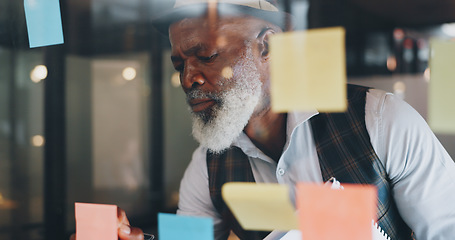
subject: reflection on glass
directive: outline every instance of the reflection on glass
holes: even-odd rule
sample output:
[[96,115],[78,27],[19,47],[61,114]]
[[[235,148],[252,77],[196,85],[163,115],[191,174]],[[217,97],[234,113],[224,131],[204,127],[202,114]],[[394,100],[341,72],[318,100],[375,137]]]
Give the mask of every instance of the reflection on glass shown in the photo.
[[[43,225],[43,173],[43,147],[34,147],[32,135],[43,135],[43,120],[44,84],[37,84],[48,77],[48,68],[41,63],[45,62],[42,49],[26,50],[0,46],[0,104],[0,190],[1,194],[0,207],[0,239],[42,239]],[[31,226],[26,228],[23,226]]]
[[123,78],[128,81],[134,80],[136,77],[137,73],[135,68],[131,67],[127,67],[123,70],[122,74]]
[[0,210],[11,210],[17,207],[17,204],[15,202],[5,198],[1,192],[0,194]]
[[44,145],[45,141],[43,136],[39,135],[36,135],[32,137],[31,141],[33,146],[36,147],[42,147]]
[[175,72],[175,74],[174,72],[171,78],[171,82],[172,86],[177,88],[180,87],[181,83],[180,84],[180,79],[179,72]]
[[451,37],[455,37],[455,23],[446,23],[448,24],[444,24],[441,26],[441,30],[447,35]]
[[403,30],[403,29],[398,28],[394,30],[393,35],[396,40],[403,40],[405,35],[404,31]]
[[387,60],[387,69],[392,72],[396,70],[397,64],[396,57],[394,56],[389,56]]
[[424,78],[426,81],[427,82],[431,81],[430,80],[430,69],[431,68],[427,67],[424,72]]
[[404,82],[400,81],[399,81],[395,83],[393,87],[394,89],[394,93],[397,94],[403,94],[405,92],[406,88],[406,86]]
[[47,67],[43,65],[38,65],[31,71],[30,75],[30,79],[34,82],[37,83],[43,80],[47,77],[48,73]]
[[224,67],[222,70],[222,76],[226,79],[231,79],[233,76],[233,71],[231,67]]
[[221,48],[226,46],[227,45],[227,41],[226,37],[222,36],[218,36],[217,41],[216,40],[217,45]]
[[403,100],[405,99],[405,95],[406,87],[405,83],[401,81],[397,81],[393,86],[395,96]]

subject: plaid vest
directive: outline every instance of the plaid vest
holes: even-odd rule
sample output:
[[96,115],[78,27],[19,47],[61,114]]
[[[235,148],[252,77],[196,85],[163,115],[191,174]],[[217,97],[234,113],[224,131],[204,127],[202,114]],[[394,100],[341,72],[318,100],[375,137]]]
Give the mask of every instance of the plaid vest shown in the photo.
[[[385,232],[394,240],[402,240],[413,239],[412,231],[403,220],[399,213],[391,191],[391,186],[386,172],[371,144],[365,123],[365,101],[368,88],[348,84],[348,110],[343,113],[321,113],[310,119],[314,139],[324,182],[334,177],[342,183],[374,184],[378,191],[378,198],[377,213],[378,223]],[[207,155],[207,162],[210,194],[213,204],[222,217],[224,226],[233,230],[240,239],[263,239],[269,232],[246,231],[241,228],[224,202],[221,195],[221,186],[227,182],[255,182],[250,163],[248,158],[238,147],[233,147],[220,154],[213,154],[208,150]]]

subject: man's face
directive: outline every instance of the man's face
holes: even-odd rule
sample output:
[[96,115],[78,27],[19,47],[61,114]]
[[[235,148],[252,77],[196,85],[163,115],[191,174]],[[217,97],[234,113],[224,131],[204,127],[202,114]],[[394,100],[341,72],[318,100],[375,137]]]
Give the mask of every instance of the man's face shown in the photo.
[[185,19],[170,26],[170,39],[172,47],[172,59],[175,69],[179,71],[183,89],[187,96],[187,101],[193,116],[193,135],[200,143],[215,152],[219,152],[229,147],[246,125],[252,114],[268,107],[267,95],[263,88],[269,74],[263,72],[260,55],[257,48],[257,37],[261,30],[255,21],[261,21],[253,18],[224,18],[215,22],[211,22],[205,18]]

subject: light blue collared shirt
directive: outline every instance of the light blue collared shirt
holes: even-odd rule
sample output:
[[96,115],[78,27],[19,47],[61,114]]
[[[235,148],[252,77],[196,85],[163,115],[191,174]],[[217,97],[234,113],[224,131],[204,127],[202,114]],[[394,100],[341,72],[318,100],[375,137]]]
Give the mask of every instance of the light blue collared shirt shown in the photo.
[[[455,164],[451,158],[432,132],[425,121],[412,107],[392,94],[379,90],[372,89],[367,94],[365,113],[366,126],[374,149],[385,167],[393,188],[393,194],[400,213],[405,221],[415,233],[416,240],[451,239],[455,238]],[[277,163],[260,151],[243,132],[233,145],[240,147],[244,153],[248,155],[256,182],[277,183],[288,185],[291,190],[291,198],[294,203],[295,183],[300,182],[322,182],[322,177],[309,119],[318,114],[317,110],[310,112],[294,112],[288,113],[287,126],[287,138],[283,154]],[[219,236],[225,230],[220,228],[221,219],[213,205],[209,194],[206,158],[206,149],[199,147],[193,154],[192,160],[185,173],[180,186],[180,197],[178,214],[204,216],[213,217],[215,224],[215,236]]]

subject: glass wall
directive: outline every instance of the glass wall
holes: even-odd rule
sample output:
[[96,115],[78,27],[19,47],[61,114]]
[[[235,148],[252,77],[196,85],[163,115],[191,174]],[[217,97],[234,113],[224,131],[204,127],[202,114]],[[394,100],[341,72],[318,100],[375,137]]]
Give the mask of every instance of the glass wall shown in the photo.
[[[0,229],[8,229],[0,235],[6,239],[22,238],[38,235],[43,222],[43,148],[45,144],[43,122],[43,111],[44,95],[43,80],[47,74],[47,70],[43,63],[43,55],[41,51],[31,50],[17,50],[0,48],[0,90],[1,94],[0,107],[0,184]],[[24,228],[28,231],[20,231]]]
[[[66,239],[75,231],[74,202],[115,204],[126,210],[133,225],[141,227],[148,232],[156,232],[156,212],[174,212],[179,198],[179,183],[197,145],[191,135],[191,122],[184,95],[170,60],[170,48],[167,38],[152,28],[151,20],[174,5],[172,0],[60,0],[64,39],[61,45],[30,48],[24,12],[24,0],[1,0],[0,5],[0,240],[40,240]],[[396,93],[426,117],[427,107],[429,38],[433,36],[442,36],[441,25],[455,20],[455,16],[442,19],[432,15],[419,22],[417,18],[393,18],[392,13],[383,15],[354,0],[282,0],[277,4],[294,15],[294,29],[299,30],[343,25],[347,31],[346,45],[348,78],[350,82],[379,88]],[[455,158],[455,134],[438,133],[438,137],[451,155]],[[50,232],[54,223],[61,223],[57,235]],[[399,9],[404,17],[407,11]]]
[[45,140],[44,133],[44,79],[48,76],[48,71],[45,65],[44,52],[40,49],[31,49],[23,47],[26,40],[24,12],[19,10],[21,5],[18,1],[0,1],[0,8],[0,239],[42,239],[44,216],[44,187],[43,183],[44,153]]
[[[162,50],[167,48],[164,37],[154,32],[149,22],[153,6],[151,1],[133,1],[126,4],[122,1],[60,1],[65,43],[61,45],[29,48],[23,1],[8,0],[0,2],[0,218],[0,240],[19,239],[66,239],[75,231],[74,202],[116,204],[127,212],[132,224],[152,233],[156,227],[156,212],[175,210],[175,204],[165,204],[178,189],[178,176],[172,174],[172,188],[164,192],[164,169],[163,104],[161,69]],[[190,159],[182,158],[183,165],[177,161],[173,163],[185,166]],[[55,142],[55,131],[62,137]],[[180,151],[189,157],[190,152]],[[54,223],[63,224],[63,229]],[[51,233],[53,227],[58,234]],[[60,90],[54,85],[63,86]]]
[[148,146],[150,145],[149,136],[150,87],[148,67],[150,63],[147,53],[139,53],[111,56],[98,56],[89,58],[76,56],[67,56],[66,93],[67,107],[66,111],[67,121],[66,129],[67,133],[67,152],[68,194],[67,209],[68,229],[74,228],[74,202],[87,202],[115,204],[121,207],[135,218],[148,216],[154,208],[150,191],[150,170]]

